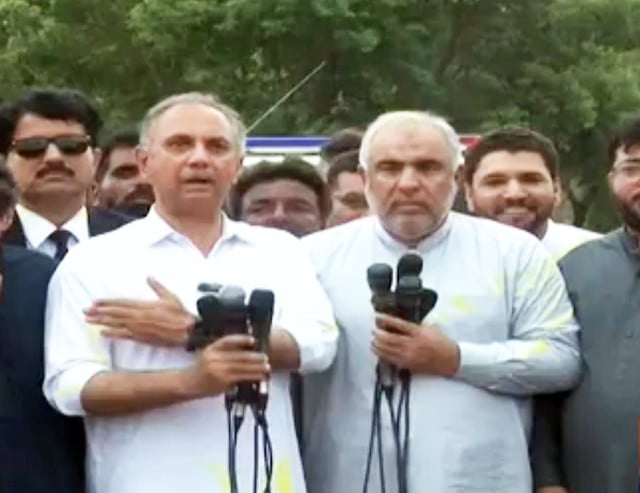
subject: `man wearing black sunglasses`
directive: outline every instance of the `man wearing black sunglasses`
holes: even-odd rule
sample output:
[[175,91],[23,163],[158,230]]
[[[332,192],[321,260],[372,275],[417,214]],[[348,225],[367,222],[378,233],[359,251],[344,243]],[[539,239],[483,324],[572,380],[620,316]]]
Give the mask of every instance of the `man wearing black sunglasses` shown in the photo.
[[86,206],[87,193],[92,183],[97,155],[94,147],[101,122],[99,114],[83,94],[69,90],[39,90],[26,92],[16,100],[4,104],[0,109],[0,154],[5,154],[7,166],[16,180],[20,195],[13,224],[2,239],[5,243],[26,246],[60,260],[73,245],[89,237],[112,230],[127,222],[128,218],[110,211],[94,209],[88,210]]

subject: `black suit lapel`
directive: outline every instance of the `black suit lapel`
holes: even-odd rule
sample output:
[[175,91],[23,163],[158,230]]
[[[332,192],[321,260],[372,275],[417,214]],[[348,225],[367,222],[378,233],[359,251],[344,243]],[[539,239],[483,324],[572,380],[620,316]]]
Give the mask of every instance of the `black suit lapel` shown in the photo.
[[[96,236],[113,230],[129,222],[132,218],[119,214],[110,211],[106,211],[98,209],[90,209],[88,212],[88,227],[90,236]],[[3,235],[1,240],[3,244],[8,244],[18,246],[26,247],[27,244],[23,228],[18,215],[14,213],[14,219],[11,225]]]
[[88,224],[90,236],[95,236],[106,233],[118,228],[123,225],[132,220],[132,218],[112,211],[98,208],[93,208],[88,210]]
[[101,222],[99,216],[94,211],[88,210],[88,223],[89,235],[92,237],[101,234]]
[[7,244],[26,247],[26,240],[23,228],[19,218],[17,214],[14,214],[14,218],[12,224],[2,236],[2,243]]

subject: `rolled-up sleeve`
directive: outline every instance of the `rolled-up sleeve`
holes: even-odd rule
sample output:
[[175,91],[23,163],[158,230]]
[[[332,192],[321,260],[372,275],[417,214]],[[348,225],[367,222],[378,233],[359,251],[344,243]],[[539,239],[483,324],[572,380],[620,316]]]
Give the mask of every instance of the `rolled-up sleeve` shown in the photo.
[[[111,369],[108,343],[100,334],[100,327],[86,324],[83,312],[93,303],[88,287],[76,273],[78,264],[67,257],[53,276],[49,285],[45,321],[45,376],[43,384],[44,395],[53,407],[65,415],[78,416],[85,415],[81,399],[82,390],[90,379],[98,373]],[[72,257],[72,252],[67,256]]]
[[338,331],[330,301],[320,284],[315,274],[311,261],[306,252],[298,240],[294,240],[288,243],[286,250],[287,267],[286,284],[281,286],[279,299],[277,298],[275,325],[288,332],[294,339],[299,347],[301,364],[299,371],[303,373],[320,372],[326,370],[332,363],[336,354],[338,335]]
[[526,395],[555,392],[568,389],[575,385],[580,375],[580,358],[577,333],[578,328],[563,279],[557,266],[544,250],[536,245],[525,255],[521,255],[509,281],[512,291],[512,308],[509,340],[483,344],[459,341],[461,361],[457,377],[472,384],[495,392],[519,395]]

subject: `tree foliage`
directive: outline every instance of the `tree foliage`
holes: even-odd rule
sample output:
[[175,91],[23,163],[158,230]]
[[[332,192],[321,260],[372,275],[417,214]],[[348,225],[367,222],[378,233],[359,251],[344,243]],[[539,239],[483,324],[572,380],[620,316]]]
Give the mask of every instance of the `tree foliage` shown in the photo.
[[635,73],[640,61],[640,0],[254,0],[38,0],[3,0],[0,4],[0,63],[0,92],[5,99],[30,86],[74,86],[92,95],[112,126],[138,121],[146,107],[169,93],[194,89],[215,92],[239,110],[249,124],[313,69],[325,61],[322,71],[254,130],[260,134],[327,133],[344,126],[364,124],[381,111],[397,108],[427,108],[447,116],[460,132],[479,133],[505,123],[523,123],[541,131],[555,140],[563,156],[563,175],[579,223],[604,230],[615,225],[606,190],[606,142],[614,127],[634,113],[640,104],[640,77]]

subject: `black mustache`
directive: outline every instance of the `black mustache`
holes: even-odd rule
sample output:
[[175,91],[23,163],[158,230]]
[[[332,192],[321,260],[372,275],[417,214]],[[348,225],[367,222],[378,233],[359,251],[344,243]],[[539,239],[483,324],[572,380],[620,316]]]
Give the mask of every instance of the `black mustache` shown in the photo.
[[124,202],[129,202],[135,199],[141,198],[149,201],[153,202],[155,198],[153,190],[151,186],[146,184],[142,184],[135,186],[137,187],[124,197]]
[[41,169],[36,173],[36,177],[39,178],[44,176],[50,173],[63,173],[71,177],[76,176],[74,172],[62,163],[57,164],[50,164],[45,167]]

